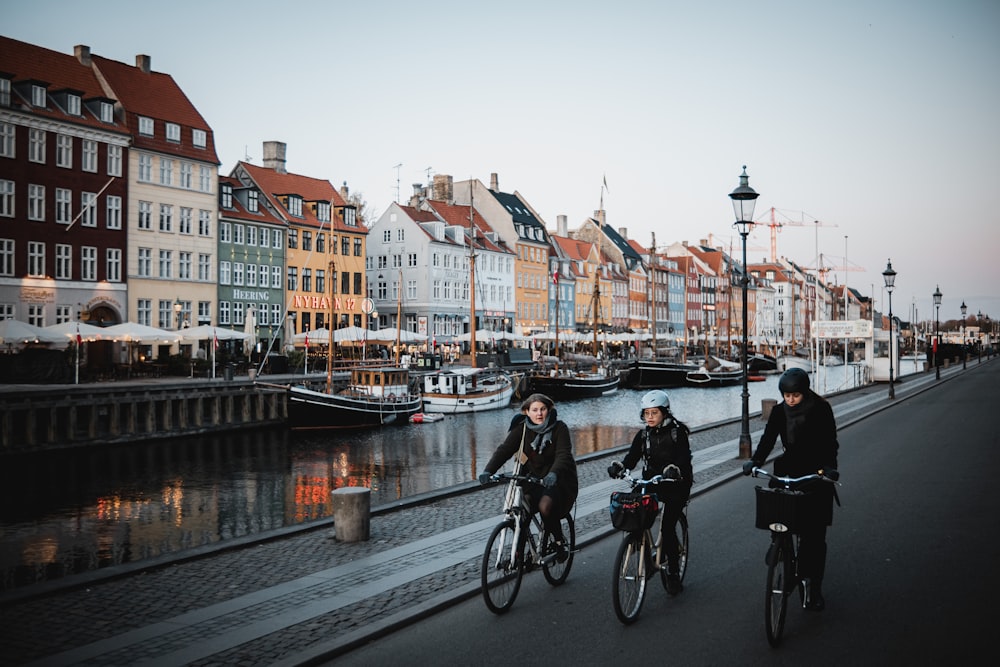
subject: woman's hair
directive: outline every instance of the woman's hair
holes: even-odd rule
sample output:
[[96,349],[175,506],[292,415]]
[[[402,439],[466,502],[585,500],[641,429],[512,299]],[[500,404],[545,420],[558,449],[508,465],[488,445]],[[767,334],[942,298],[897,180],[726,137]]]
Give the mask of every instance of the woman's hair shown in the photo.
[[554,402],[547,395],[539,393],[534,393],[527,397],[521,404],[521,411],[525,413],[534,402],[541,402],[550,410],[554,408]]

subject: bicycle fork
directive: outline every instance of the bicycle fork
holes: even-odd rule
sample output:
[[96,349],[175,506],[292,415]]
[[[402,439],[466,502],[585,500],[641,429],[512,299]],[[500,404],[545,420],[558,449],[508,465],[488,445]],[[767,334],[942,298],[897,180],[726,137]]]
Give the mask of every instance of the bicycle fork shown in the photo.
[[[766,566],[777,566],[780,560],[788,557],[791,561],[792,580],[799,587],[801,600],[803,609],[808,607],[811,601],[811,578],[800,576],[798,570],[798,560],[794,544],[790,538],[774,535],[765,558]],[[783,594],[787,596],[795,590],[789,586],[790,582],[783,579],[782,584],[784,589]]]

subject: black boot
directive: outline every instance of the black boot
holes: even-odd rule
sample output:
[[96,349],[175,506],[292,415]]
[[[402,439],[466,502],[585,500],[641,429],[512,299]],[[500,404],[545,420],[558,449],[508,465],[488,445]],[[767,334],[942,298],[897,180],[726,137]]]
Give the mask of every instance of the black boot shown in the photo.
[[806,610],[811,611],[823,611],[825,607],[825,600],[823,596],[821,586],[822,580],[812,580],[809,585],[809,593],[808,602],[806,606]]

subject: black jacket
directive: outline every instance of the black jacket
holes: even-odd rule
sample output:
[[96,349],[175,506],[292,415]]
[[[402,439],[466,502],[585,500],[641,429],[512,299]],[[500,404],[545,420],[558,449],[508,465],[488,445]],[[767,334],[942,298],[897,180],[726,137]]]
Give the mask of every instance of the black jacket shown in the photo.
[[536,436],[534,432],[524,427],[523,421],[520,425],[513,425],[504,441],[496,450],[484,469],[485,472],[494,473],[508,460],[517,454],[522,444],[527,459],[522,467],[522,471],[541,478],[551,471],[557,474],[557,486],[564,491],[565,496],[575,501],[578,493],[578,483],[576,466],[569,429],[564,422],[558,420],[551,434],[551,442],[543,448],[542,453],[537,453],[531,448]]
[[782,402],[773,408],[762,436],[752,459],[757,466],[763,465],[780,436],[784,451],[775,463],[775,472],[780,475],[799,476],[810,474],[822,469],[836,469],[839,445],[837,438],[835,419],[831,405],[824,398],[809,390],[803,401],[803,417],[794,437],[790,438],[786,404]]
[[637,432],[623,461],[625,468],[632,470],[642,459],[644,463],[643,477],[648,478],[657,474],[662,474],[664,468],[672,463],[680,469],[683,480],[682,484],[690,488],[693,481],[692,457],[687,427],[668,415],[659,427],[651,428],[647,427]]

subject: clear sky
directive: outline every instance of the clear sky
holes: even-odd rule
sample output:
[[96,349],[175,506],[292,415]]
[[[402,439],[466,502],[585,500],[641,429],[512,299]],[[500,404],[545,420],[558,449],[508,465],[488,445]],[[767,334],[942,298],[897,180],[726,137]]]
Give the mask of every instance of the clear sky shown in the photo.
[[[887,311],[881,273],[890,257],[897,274],[893,313],[933,320],[931,295],[938,284],[944,294],[940,321],[960,318],[959,304],[1000,319],[1000,222],[997,179],[1000,159],[1000,3],[995,0],[910,0],[635,2],[509,0],[503,3],[366,1],[192,2],[14,0],[0,9],[2,34],[66,53],[85,43],[98,55],[133,64],[137,53],[151,56],[153,69],[172,75],[213,128],[224,175],[242,158],[260,164],[264,140],[287,142],[288,170],[360,191],[376,215],[436,173],[488,181],[495,171],[502,191],[521,193],[554,231],[560,213],[575,227],[604,203],[609,223],[643,244],[711,239],[740,257],[729,197],[744,163],[759,197],[756,218],[791,223],[777,232],[777,253],[809,266],[836,267],[830,277],[871,296]],[[750,262],[769,255],[770,227],[759,226],[748,240]]]

